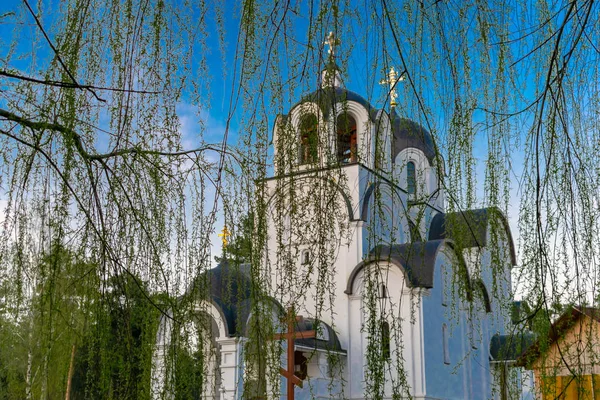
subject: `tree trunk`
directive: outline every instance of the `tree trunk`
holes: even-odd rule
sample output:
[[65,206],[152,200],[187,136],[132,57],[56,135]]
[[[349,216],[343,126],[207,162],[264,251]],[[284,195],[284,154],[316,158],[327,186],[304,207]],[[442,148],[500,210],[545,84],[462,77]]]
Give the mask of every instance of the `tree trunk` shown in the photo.
[[70,368],[69,366],[67,385],[66,391],[65,400],[70,400],[70,395],[72,378],[73,374],[74,362],[75,351],[76,347],[73,343],[70,364]]

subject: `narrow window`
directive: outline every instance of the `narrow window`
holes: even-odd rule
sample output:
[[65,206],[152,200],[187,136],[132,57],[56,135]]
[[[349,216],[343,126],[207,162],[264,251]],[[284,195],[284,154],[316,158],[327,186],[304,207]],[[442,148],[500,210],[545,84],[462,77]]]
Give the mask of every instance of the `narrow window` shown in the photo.
[[408,162],[406,167],[407,169],[407,190],[408,194],[413,196],[416,195],[416,177],[415,166],[414,162],[410,161],[411,162]]
[[444,323],[442,326],[442,333],[443,355],[443,363],[449,365],[450,363],[449,347],[448,338],[448,329],[446,324]]
[[302,252],[301,263],[304,265],[309,264],[310,260],[310,252],[309,250],[305,250]]
[[474,317],[469,317],[469,329],[471,344],[471,346],[473,350],[477,350],[478,348],[478,343],[479,333],[477,329],[473,320]]
[[337,147],[338,163],[345,164],[352,163],[357,161],[357,128],[355,119],[351,116],[345,113],[337,117]]
[[390,329],[388,321],[381,321],[381,349],[382,359],[389,360],[391,352],[390,349]]
[[314,163],[317,159],[318,141],[318,124],[316,116],[312,114],[304,115],[300,122],[300,164]]
[[412,242],[422,242],[423,240],[418,227],[417,226],[412,220],[408,221],[410,232],[410,237]]
[[387,286],[383,283],[380,286],[380,298],[387,298],[388,296]]
[[440,268],[441,280],[441,302],[442,306],[447,306],[448,302],[447,301],[447,294],[448,286],[447,282],[448,280],[447,275],[446,264],[442,264]]

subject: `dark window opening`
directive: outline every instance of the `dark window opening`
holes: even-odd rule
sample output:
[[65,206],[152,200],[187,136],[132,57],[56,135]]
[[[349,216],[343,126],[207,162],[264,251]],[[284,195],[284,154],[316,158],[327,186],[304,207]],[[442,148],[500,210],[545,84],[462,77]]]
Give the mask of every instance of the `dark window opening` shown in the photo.
[[447,325],[444,323],[442,326],[442,333],[443,355],[443,360],[444,364],[449,365],[450,363],[449,342]]
[[380,298],[387,298],[388,296],[387,286],[386,285],[382,283],[380,286]]
[[307,378],[308,360],[301,351],[295,351],[294,356],[294,375],[298,377],[299,379],[304,380]]
[[337,158],[339,163],[344,164],[352,163],[357,161],[357,127],[355,119],[351,116],[347,114],[341,114],[337,119]]
[[316,116],[311,114],[302,117],[300,124],[300,164],[314,163],[317,160],[318,144],[318,122]]
[[415,166],[414,162],[410,161],[411,162],[408,162],[406,167],[407,169],[407,191],[409,195],[416,195],[416,175]]
[[413,221],[409,220],[408,222],[410,231],[410,237],[412,242],[422,242],[423,240],[420,232],[418,227],[417,226]]
[[388,321],[381,321],[381,349],[382,359],[386,360],[390,359],[391,352],[390,347],[390,329]]
[[304,266],[305,265],[310,263],[310,252],[309,250],[305,250],[302,253],[301,262]]

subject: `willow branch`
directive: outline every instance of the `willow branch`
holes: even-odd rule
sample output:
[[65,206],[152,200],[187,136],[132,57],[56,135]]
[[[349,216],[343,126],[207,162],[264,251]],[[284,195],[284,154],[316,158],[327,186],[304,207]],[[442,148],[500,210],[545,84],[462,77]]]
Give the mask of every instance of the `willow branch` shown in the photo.
[[89,153],[85,148],[79,134],[71,129],[59,124],[48,122],[33,121],[3,109],[0,109],[0,117],[4,117],[6,120],[17,123],[22,126],[30,128],[34,130],[53,130],[61,133],[67,138],[72,140],[78,152],[84,159],[92,161],[99,161],[127,155],[154,155],[170,157],[182,156],[199,153],[206,151],[215,151],[233,157],[242,166],[241,160],[235,155],[228,151],[222,146],[216,147],[213,145],[206,145],[193,149],[173,152],[147,149],[143,149],[136,146],[124,149],[116,150],[108,153],[96,154]]
[[66,177],[59,167],[49,154],[40,147],[24,140],[9,132],[0,129],[0,133],[1,133],[13,139],[22,144],[35,150],[40,153],[43,158],[47,160],[51,167],[58,175],[74,198],[90,224],[94,232],[103,244],[111,260],[121,267],[134,281],[144,296],[150,303],[155,308],[163,315],[176,322],[179,322],[171,316],[169,314],[153,301],[143,288],[142,284],[136,276],[126,267],[122,265],[114,255],[111,248],[108,244],[106,238],[98,228],[94,222],[90,211],[86,208],[81,199],[77,194],[72,185],[70,180]]
[[51,86],[67,88],[90,89],[107,91],[118,92],[134,93],[139,94],[158,94],[161,92],[155,91],[150,91],[127,89],[104,87],[97,86],[91,85],[82,85],[75,83],[71,83],[62,81],[48,80],[43,80],[23,75],[17,74],[4,70],[0,70],[0,76],[17,79],[29,82],[41,84]]
[[23,0],[24,3],[33,17],[36,23],[46,40],[49,45],[55,54],[57,59],[69,77],[73,82],[76,86],[75,87],[83,89],[89,91],[97,100],[102,102],[106,102],[106,100],[101,98],[90,88],[86,88],[82,86],[78,83],[76,79],[67,67],[63,61],[58,51],[52,42],[42,25],[41,22],[31,7],[27,0]]

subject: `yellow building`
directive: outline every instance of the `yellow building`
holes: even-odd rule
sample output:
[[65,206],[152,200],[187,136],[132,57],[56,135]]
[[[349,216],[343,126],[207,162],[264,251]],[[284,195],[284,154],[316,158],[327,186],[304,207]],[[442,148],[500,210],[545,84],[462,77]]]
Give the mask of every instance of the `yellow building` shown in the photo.
[[537,398],[542,400],[553,399],[600,399],[600,309],[587,307],[577,307],[565,312],[559,319],[552,324],[547,338],[539,339],[518,359],[518,364],[534,371]]

